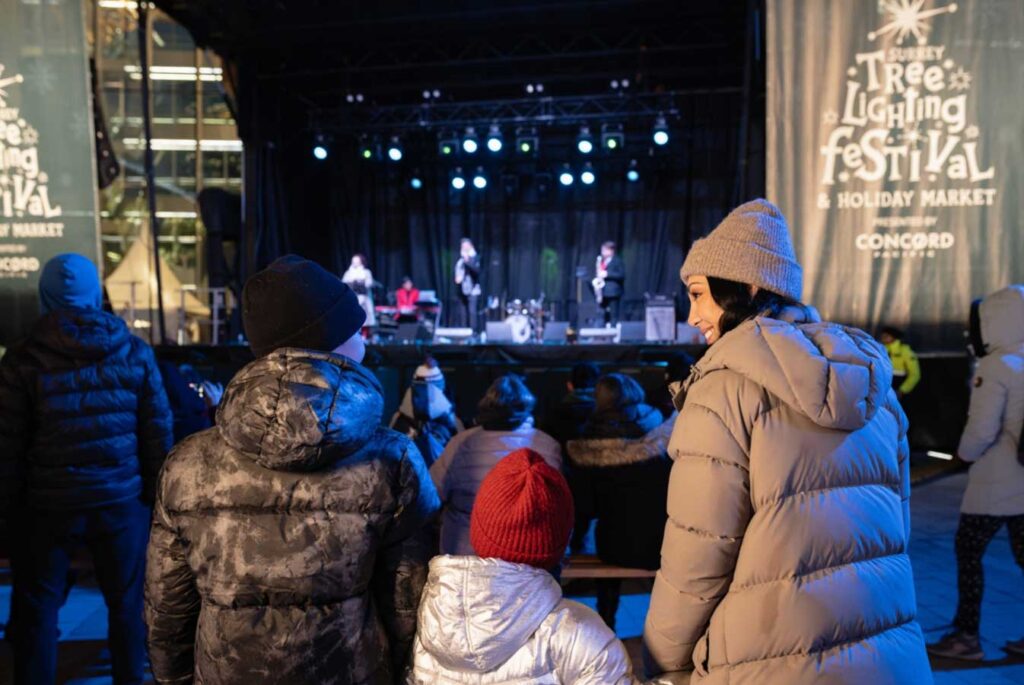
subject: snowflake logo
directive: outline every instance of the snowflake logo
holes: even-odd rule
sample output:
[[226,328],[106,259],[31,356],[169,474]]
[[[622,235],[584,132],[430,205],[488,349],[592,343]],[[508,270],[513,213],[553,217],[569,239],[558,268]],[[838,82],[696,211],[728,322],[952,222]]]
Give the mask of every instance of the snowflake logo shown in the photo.
[[954,90],[961,91],[966,90],[970,87],[972,78],[970,73],[966,71],[961,67],[958,67],[957,70],[950,74],[950,88]]
[[835,110],[830,109],[823,113],[822,119],[824,124],[828,125],[832,125],[837,124],[839,119],[838,114]]
[[957,11],[957,4],[953,3],[945,7],[926,10],[922,10],[925,0],[881,0],[881,8],[888,16],[889,21],[878,29],[868,33],[868,39],[872,41],[889,34],[895,34],[896,45],[902,45],[905,39],[911,34],[916,38],[918,44],[925,44],[930,27],[927,20],[935,16],[948,13],[953,13]]
[[26,145],[35,145],[39,139],[38,131],[33,126],[27,126],[23,131],[22,137]]
[[6,88],[8,86],[21,83],[24,81],[24,77],[20,74],[8,77],[3,77],[4,65],[0,63],[0,107],[6,107],[6,98],[8,95]]
[[916,147],[922,141],[924,137],[916,124],[911,124],[906,127],[901,135],[901,139],[907,144],[912,147]]
[[980,133],[978,126],[974,125],[970,125],[965,129],[964,133],[967,138],[971,139],[975,139],[979,137]]

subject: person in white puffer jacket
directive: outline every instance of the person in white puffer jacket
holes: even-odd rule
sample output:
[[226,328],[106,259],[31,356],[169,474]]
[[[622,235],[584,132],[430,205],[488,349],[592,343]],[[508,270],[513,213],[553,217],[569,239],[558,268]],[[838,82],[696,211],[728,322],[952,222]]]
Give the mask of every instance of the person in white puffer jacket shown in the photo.
[[[971,464],[955,542],[958,573],[958,607],[952,630],[938,642],[928,646],[929,651],[940,656],[979,661],[985,657],[978,637],[983,589],[982,560],[988,545],[1003,525],[1007,525],[1012,550],[1018,565],[1024,568],[1024,466],[1017,460],[1024,422],[1024,285],[1013,285],[994,293],[972,306],[971,337],[977,364],[973,378],[968,420],[958,447],[959,457]],[[1024,657],[1024,639],[1006,642],[1003,649],[1012,655]]]
[[470,537],[478,556],[440,556],[432,559],[419,610],[412,671],[407,681],[411,685],[437,685],[514,683],[524,685],[636,685],[624,646],[592,609],[563,598],[560,585],[550,571],[560,563],[573,525],[573,499],[563,476],[534,451],[520,448],[500,461],[481,484],[472,513]]

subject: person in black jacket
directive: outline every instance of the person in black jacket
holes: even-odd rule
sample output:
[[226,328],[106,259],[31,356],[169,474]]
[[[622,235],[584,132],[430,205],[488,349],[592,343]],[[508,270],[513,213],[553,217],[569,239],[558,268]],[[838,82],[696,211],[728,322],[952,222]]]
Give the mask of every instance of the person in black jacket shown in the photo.
[[600,368],[592,362],[579,362],[572,367],[569,381],[566,385],[568,393],[558,404],[548,410],[542,429],[557,440],[564,452],[567,441],[581,437],[583,427],[595,409],[594,387],[600,375]]
[[[599,378],[595,390],[596,409],[583,428],[581,439],[568,441],[567,450],[571,471],[570,483],[576,507],[576,531],[585,531],[593,519],[597,519],[596,534],[597,555],[603,562],[625,567],[655,570],[660,567],[660,550],[667,516],[666,509],[668,481],[672,463],[667,454],[667,444],[675,416],[664,422],[661,412],[646,403],[643,389],[634,379],[615,372]],[[619,595],[619,581],[601,581],[598,585],[598,611],[612,628]],[[574,545],[579,543],[580,537],[574,537]]]
[[0,514],[25,537],[14,560],[15,678],[17,683],[47,684],[55,681],[58,612],[64,600],[72,552],[83,543],[89,548],[109,613],[109,633],[114,682],[142,683],[145,662],[144,625],[142,619],[142,582],[149,513],[158,473],[172,442],[171,414],[152,348],[130,333],[122,319],[101,310],[101,289],[96,267],[81,255],[67,254],[51,258],[42,271],[39,288],[43,314],[26,339],[13,346],[0,365]]
[[454,272],[454,281],[457,288],[458,301],[457,318],[458,325],[470,327],[474,332],[478,332],[478,303],[482,292],[480,282],[480,275],[481,265],[480,258],[470,238],[463,238],[460,242],[460,255],[455,265]]
[[607,241],[602,244],[599,258],[596,265],[597,277],[603,279],[604,284],[600,291],[599,304],[603,311],[605,326],[619,323],[621,311],[621,299],[624,293],[625,266],[622,259],[617,254],[617,244],[612,241]]
[[366,314],[350,288],[318,265],[289,254],[247,280],[242,297],[244,327],[256,359],[230,380],[219,406],[216,426],[187,438],[170,453],[161,476],[148,551],[145,610],[153,675],[158,683],[375,685],[400,682],[409,661],[419,600],[434,547],[430,525],[441,504],[417,447],[405,436],[381,426],[384,401],[380,382],[361,362],[365,351],[360,333]]

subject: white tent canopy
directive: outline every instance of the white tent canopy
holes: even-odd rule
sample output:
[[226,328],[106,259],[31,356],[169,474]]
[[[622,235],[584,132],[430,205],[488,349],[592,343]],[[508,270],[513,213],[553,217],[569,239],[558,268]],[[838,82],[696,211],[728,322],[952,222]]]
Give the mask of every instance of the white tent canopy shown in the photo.
[[[155,311],[157,307],[157,286],[156,271],[153,267],[152,241],[147,231],[143,230],[124,256],[120,264],[105,279],[104,283],[113,309],[134,328],[148,325],[149,310]],[[184,328],[187,317],[209,318],[211,309],[192,292],[183,288],[182,283],[164,260],[160,258],[159,262],[166,326],[165,337],[172,338]],[[132,317],[134,311],[134,320],[127,320]]]

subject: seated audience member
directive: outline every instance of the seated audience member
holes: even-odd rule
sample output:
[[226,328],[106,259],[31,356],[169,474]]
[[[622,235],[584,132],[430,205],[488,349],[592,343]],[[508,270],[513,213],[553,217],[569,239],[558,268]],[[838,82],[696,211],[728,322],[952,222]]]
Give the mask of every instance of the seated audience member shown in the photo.
[[594,386],[600,374],[599,368],[591,362],[580,362],[573,366],[569,380],[566,385],[568,393],[560,402],[549,410],[543,426],[544,430],[558,441],[563,450],[567,441],[580,437],[582,427],[594,410]]
[[557,442],[548,435],[534,428],[532,414],[536,399],[517,376],[507,374],[494,381],[478,405],[477,425],[453,437],[440,457],[430,469],[431,476],[444,505],[441,528],[441,554],[472,554],[469,536],[470,516],[476,495],[482,481],[496,464],[514,449],[527,448],[535,450],[555,469],[561,469],[561,453]]
[[[636,381],[622,374],[608,374],[598,381],[595,392],[597,410],[583,428],[583,438],[568,442],[567,451],[571,472],[570,481],[576,505],[576,517],[573,550],[578,551],[591,520],[596,519],[596,554],[603,562],[620,566],[656,570],[660,567],[660,551],[667,517],[666,508],[669,475],[672,463],[667,454],[667,444],[675,416],[665,422],[658,410],[644,403],[644,392]],[[598,610],[612,628],[618,601],[619,580],[598,582]]]
[[120,683],[143,682],[145,662],[145,627],[142,620],[144,564],[151,506],[159,472],[172,442],[172,416],[152,348],[130,332],[123,319],[102,310],[102,293],[97,266],[81,254],[56,255],[45,264],[38,283],[42,314],[25,339],[13,345],[0,364],[0,516],[11,535],[14,683],[55,683],[57,672],[58,613],[68,593],[71,561],[79,547],[88,547],[107,609],[113,681]]
[[559,566],[573,524],[572,499],[564,477],[540,455],[529,449],[518,449],[497,463],[481,484],[471,518],[470,538],[476,555],[435,557],[430,564],[430,572],[421,602],[410,682],[419,685],[442,683],[560,683],[580,685],[634,685],[630,661],[621,642],[591,609],[562,597],[561,587],[551,571]]
[[432,550],[430,525],[440,505],[417,448],[404,436],[382,427],[383,395],[378,379],[360,363],[365,352],[360,332],[366,316],[351,288],[314,263],[289,254],[247,280],[242,295],[243,322],[255,359],[230,381],[219,407],[216,427],[190,437],[171,451],[162,473],[149,545],[146,573],[146,613],[150,660],[156,682],[224,684],[319,683],[371,684],[399,682],[408,669],[417,608]]
[[436,361],[429,357],[414,372],[412,384],[407,390],[397,412],[393,416],[390,424],[391,428],[408,436],[416,444],[428,468],[436,461],[451,438],[464,427],[456,416],[453,405],[445,394],[445,378]]
[[415,288],[411,278],[407,276],[402,279],[401,287],[396,292],[396,305],[399,310],[400,314],[415,313],[420,294],[419,290]]

